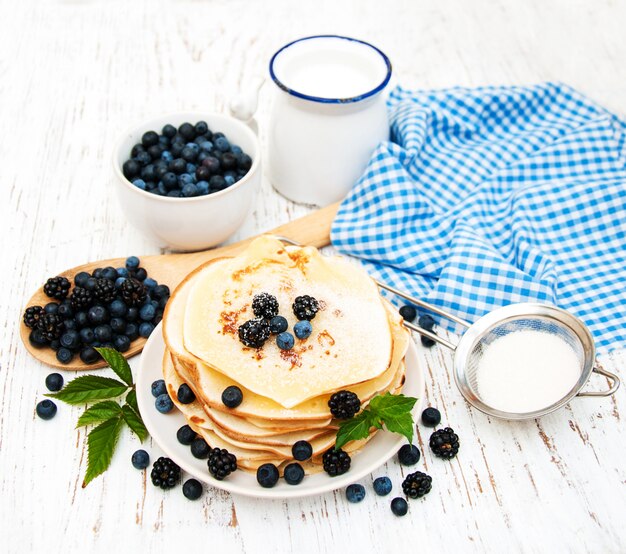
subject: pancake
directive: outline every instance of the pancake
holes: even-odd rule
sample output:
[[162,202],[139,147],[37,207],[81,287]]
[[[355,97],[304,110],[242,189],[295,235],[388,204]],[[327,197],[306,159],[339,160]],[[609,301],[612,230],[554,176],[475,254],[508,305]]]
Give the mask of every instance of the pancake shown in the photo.
[[[390,368],[392,353],[392,337],[388,314],[383,305],[375,282],[359,267],[339,257],[324,256],[314,247],[286,247],[275,237],[263,236],[254,240],[244,252],[219,264],[210,264],[197,274],[187,299],[183,327],[184,349],[248,390],[288,408],[292,408],[322,394],[376,378]],[[291,308],[295,297],[306,294],[313,296],[320,302],[321,308],[313,321],[313,334],[306,340],[298,340],[293,349],[287,353],[270,340],[259,350],[246,347],[238,339],[237,326],[254,317],[251,307],[253,296],[261,291],[275,295],[291,328],[298,321]]]

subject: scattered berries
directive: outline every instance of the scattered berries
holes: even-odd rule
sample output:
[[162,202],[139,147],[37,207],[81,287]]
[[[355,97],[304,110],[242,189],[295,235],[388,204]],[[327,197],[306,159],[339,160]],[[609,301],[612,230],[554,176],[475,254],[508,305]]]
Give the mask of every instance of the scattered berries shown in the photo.
[[279,473],[278,469],[275,465],[270,463],[266,463],[258,467],[256,475],[257,481],[262,487],[267,488],[271,488],[275,486],[278,481],[279,477]]
[[162,378],[158,380],[154,381],[151,386],[151,392],[152,394],[155,398],[163,394],[167,394],[167,390],[165,382]]
[[292,454],[295,460],[302,461],[308,460],[313,454],[313,449],[310,443],[304,440],[298,440],[292,447]]
[[364,487],[360,484],[350,484],[346,489],[346,497],[349,502],[354,503],[358,503],[362,501],[365,497],[366,492]]
[[204,459],[208,458],[211,451],[211,449],[207,443],[203,438],[199,437],[192,440],[190,447],[191,452],[194,457],[198,459]]
[[225,449],[214,448],[209,452],[208,463],[208,467],[209,471],[214,478],[218,480],[222,480],[237,469],[237,461],[236,456],[230,453]]
[[285,482],[291,485],[297,485],[302,482],[305,475],[305,472],[301,465],[297,463],[291,463],[284,467],[284,476]]
[[324,470],[332,477],[346,473],[350,469],[351,461],[349,454],[341,449],[336,450],[334,447],[332,447],[324,453],[322,458]]
[[294,300],[292,307],[294,313],[298,320],[312,320],[316,315],[319,310],[319,304],[316,299],[308,295],[305,295],[299,296]]
[[63,377],[58,373],[52,373],[47,376],[45,380],[45,384],[47,389],[52,392],[56,392],[62,389],[64,382]]
[[165,393],[158,396],[155,400],[155,407],[159,412],[164,414],[170,412],[174,407],[173,402],[167,393]]
[[170,459],[165,457],[160,457],[153,465],[151,473],[151,480],[154,485],[164,490],[173,488],[180,481],[181,473],[180,467]]
[[189,404],[195,401],[196,397],[194,393],[189,386],[185,383],[180,385],[180,386],[177,392],[177,397],[178,401],[182,404]]
[[446,459],[451,459],[455,457],[459,450],[459,438],[454,432],[452,428],[446,427],[446,428],[438,430],[432,433],[429,442],[430,447],[434,454],[438,457]]
[[441,421],[441,413],[436,408],[432,407],[428,407],[422,412],[421,417],[422,424],[428,427],[434,427],[438,425]]
[[192,478],[186,481],[183,485],[183,494],[187,499],[192,500],[197,500],[202,496],[203,492],[203,487],[201,483],[197,480]]
[[420,458],[420,452],[418,448],[414,445],[406,444],[401,447],[398,453],[398,459],[401,464],[407,466],[411,466],[417,464]]
[[273,334],[278,334],[283,332],[288,329],[288,323],[287,319],[279,315],[274,317],[270,321],[270,332]]
[[131,462],[134,468],[139,469],[137,470],[142,470],[148,467],[150,459],[148,454],[145,450],[141,449],[134,452],[131,458]]
[[234,385],[226,388],[223,392],[221,397],[223,404],[227,407],[232,409],[238,407],[241,403],[243,399],[243,395],[241,389]]
[[36,409],[36,413],[41,419],[48,420],[52,419],[56,415],[57,407],[55,403],[48,399],[45,399],[37,404]]
[[405,495],[413,499],[421,497],[430,492],[432,484],[432,478],[428,475],[422,472],[417,471],[417,472],[407,475],[402,484],[402,488]]
[[246,322],[239,327],[238,332],[240,341],[246,346],[252,348],[261,348],[270,336],[270,330],[269,323],[263,319],[253,319]]
[[58,276],[58,277],[49,278],[43,287],[44,292],[48,297],[53,298],[58,300],[62,300],[66,298],[69,292],[71,286],[70,282],[67,278]]
[[333,416],[339,419],[351,419],[360,409],[361,404],[357,395],[351,391],[343,390],[333,394],[328,401],[328,405]]
[[276,343],[279,348],[283,350],[289,350],[294,347],[295,341],[294,336],[288,332],[283,332],[278,334],[276,338]]
[[415,307],[411,305],[403,305],[399,310],[400,314],[404,320],[410,322],[414,321],[417,315],[417,312]]
[[432,331],[436,323],[433,317],[427,314],[424,314],[419,317],[418,324],[421,327],[427,330]]
[[256,317],[269,320],[278,315],[279,304],[275,296],[265,292],[253,296],[252,309]]
[[392,488],[392,483],[389,477],[383,476],[384,477],[379,477],[374,480],[373,485],[374,490],[378,496],[386,496],[391,492]]
[[45,313],[43,308],[40,306],[30,306],[32,307],[27,307],[25,311],[24,310],[23,321],[28,328],[33,329],[36,327],[37,322],[41,316]]
[[302,321],[298,321],[294,326],[294,333],[298,339],[303,340],[307,338],[311,335],[312,331],[312,326],[310,322],[306,320]]
[[188,425],[184,425],[178,429],[177,434],[177,439],[181,444],[186,445],[191,445],[194,440],[197,436],[195,431]]
[[395,497],[391,502],[391,510],[393,514],[399,517],[405,516],[408,511],[408,504],[405,499],[400,497]]

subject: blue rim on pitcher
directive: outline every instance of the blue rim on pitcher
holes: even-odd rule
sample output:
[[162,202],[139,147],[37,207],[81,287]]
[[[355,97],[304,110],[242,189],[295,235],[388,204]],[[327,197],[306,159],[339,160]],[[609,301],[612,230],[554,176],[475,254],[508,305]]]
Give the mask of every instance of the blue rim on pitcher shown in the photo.
[[[290,95],[303,99],[320,103],[335,104],[340,104],[357,102],[375,95],[384,89],[390,80],[392,72],[392,66],[388,57],[377,47],[365,41],[345,36],[328,34],[330,35],[315,35],[301,38],[293,41],[285,45],[275,52],[270,61],[269,66],[269,71],[271,78],[278,87]],[[362,44],[372,49],[382,57],[386,67],[386,75],[382,82],[373,89],[365,93],[359,95],[346,98],[327,98],[308,95],[297,91],[287,86],[279,80],[274,71],[274,64],[277,57],[282,52],[294,44],[305,41],[319,38],[332,38],[350,41]]]

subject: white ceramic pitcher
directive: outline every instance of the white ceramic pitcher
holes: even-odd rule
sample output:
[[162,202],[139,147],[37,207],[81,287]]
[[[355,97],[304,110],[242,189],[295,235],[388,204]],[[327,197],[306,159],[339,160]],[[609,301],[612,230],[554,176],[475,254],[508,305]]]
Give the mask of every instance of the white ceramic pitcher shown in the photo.
[[[390,137],[384,91],[391,77],[391,63],[385,54],[373,45],[356,39],[333,35],[321,35],[302,38],[284,46],[272,56],[268,72],[273,83],[273,105],[268,128],[269,179],[281,194],[294,201],[323,206],[342,199],[362,174],[376,145]],[[256,98],[248,97],[247,101],[238,100],[238,105],[230,104],[233,114],[243,118],[251,117],[256,105]]]

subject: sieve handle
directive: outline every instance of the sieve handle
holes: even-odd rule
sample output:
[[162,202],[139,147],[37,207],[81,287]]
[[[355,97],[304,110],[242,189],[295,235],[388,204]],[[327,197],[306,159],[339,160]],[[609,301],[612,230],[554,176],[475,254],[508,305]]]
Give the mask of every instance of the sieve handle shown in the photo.
[[586,391],[580,392],[575,396],[582,397],[605,397],[613,395],[618,389],[620,385],[620,380],[617,375],[602,368],[595,366],[592,371],[596,373],[604,376],[610,380],[612,384],[610,389],[603,391]]
[[418,333],[423,336],[430,338],[430,339],[439,343],[455,352],[457,346],[455,345],[432,332],[425,329],[409,322],[404,321],[404,326]]

